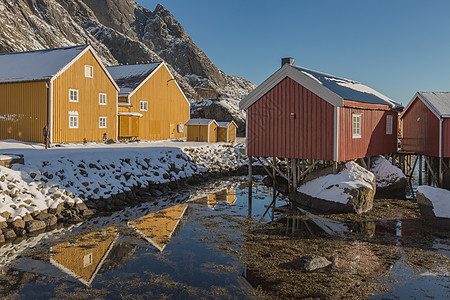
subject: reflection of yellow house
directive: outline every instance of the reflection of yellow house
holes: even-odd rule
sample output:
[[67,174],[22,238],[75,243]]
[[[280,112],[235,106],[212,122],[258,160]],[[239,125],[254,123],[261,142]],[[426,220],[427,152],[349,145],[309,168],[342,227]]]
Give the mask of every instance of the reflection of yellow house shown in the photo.
[[141,236],[157,248],[158,250],[163,251],[176,229],[188,206],[187,204],[181,204],[166,209],[151,213],[150,214],[135,220],[129,222],[129,225],[135,229]]
[[236,200],[236,196],[235,189],[229,189],[227,188],[218,193],[216,193],[216,197],[217,201],[223,201],[227,202],[228,205],[232,205],[234,204]]
[[65,242],[57,245],[50,248],[50,263],[51,263],[64,272],[76,278],[86,285],[90,285],[95,277],[115,242],[118,235],[117,229],[111,227],[103,231],[89,233],[78,239],[76,243]]
[[214,209],[215,206],[217,202],[216,201],[216,195],[214,194],[208,194],[208,195],[189,200],[188,202],[195,204],[197,204],[206,205],[212,209]]
[[234,143],[236,139],[236,130],[237,126],[235,122],[233,121],[230,122],[226,121],[224,122],[216,122],[218,123],[217,134],[217,142],[221,142]]

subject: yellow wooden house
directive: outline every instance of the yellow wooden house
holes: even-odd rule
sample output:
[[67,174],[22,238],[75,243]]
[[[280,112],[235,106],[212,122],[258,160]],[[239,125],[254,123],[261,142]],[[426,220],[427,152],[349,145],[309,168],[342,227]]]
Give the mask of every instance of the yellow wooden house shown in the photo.
[[112,66],[107,68],[120,88],[118,99],[119,138],[129,139],[154,140],[161,140],[185,137],[184,124],[190,119],[190,103],[184,94],[173,76],[164,62],[147,64]]
[[111,139],[117,137],[117,95],[119,88],[102,63],[91,46],[87,45],[23,52],[0,54],[0,139],[13,139],[30,142],[43,142],[43,127],[48,124],[50,135],[50,141],[54,143],[92,141],[101,141],[105,132]]
[[229,121],[224,121],[226,122],[216,122],[218,123],[217,134],[217,142],[235,143],[236,139],[236,132],[237,126],[235,122],[233,121],[227,122]]
[[209,119],[190,119],[186,124],[187,137],[187,141],[208,142],[212,143],[217,141],[217,132],[218,124],[215,120]]
[[135,220],[129,221],[128,225],[135,230],[146,240],[162,252],[167,245],[169,244],[170,240],[175,233],[178,226],[188,207],[188,204],[180,204],[158,211],[154,212]]

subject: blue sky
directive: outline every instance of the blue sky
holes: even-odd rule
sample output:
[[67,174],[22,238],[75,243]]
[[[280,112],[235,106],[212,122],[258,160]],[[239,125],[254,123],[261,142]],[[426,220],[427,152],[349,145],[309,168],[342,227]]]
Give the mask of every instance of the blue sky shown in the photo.
[[228,74],[240,76],[259,84],[279,68],[281,57],[290,56],[294,57],[297,65],[355,80],[368,85],[394,100],[407,104],[416,91],[450,91],[450,1],[381,0],[373,1],[356,0],[276,1],[250,1],[172,0],[168,1],[136,0],[140,4],[152,11],[160,2],[174,15],[194,41],[218,67]]

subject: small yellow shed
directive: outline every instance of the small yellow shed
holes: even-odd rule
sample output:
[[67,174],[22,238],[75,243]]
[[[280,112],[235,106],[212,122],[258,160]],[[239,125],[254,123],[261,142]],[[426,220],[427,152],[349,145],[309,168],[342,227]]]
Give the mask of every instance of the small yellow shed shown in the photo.
[[221,142],[234,143],[236,139],[236,130],[237,126],[235,122],[233,121],[226,121],[222,122],[216,122],[218,123],[217,136],[217,142]]
[[187,141],[210,142],[216,142],[217,138],[217,131],[218,125],[216,121],[212,119],[191,119],[186,123],[187,137]]

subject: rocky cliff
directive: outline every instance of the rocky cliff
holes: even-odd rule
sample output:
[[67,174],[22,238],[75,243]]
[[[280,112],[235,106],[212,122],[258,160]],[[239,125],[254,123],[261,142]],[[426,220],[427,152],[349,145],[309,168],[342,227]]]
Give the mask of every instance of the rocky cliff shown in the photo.
[[[252,90],[256,86],[245,79],[225,74],[212,63],[202,50],[198,48],[180,24],[164,6],[158,4],[154,11],[146,9],[131,0],[0,0],[0,52],[22,51],[90,43],[98,53],[106,65],[143,63],[163,60],[169,64],[174,76],[178,77],[180,85],[191,100],[205,99],[205,93],[224,100],[233,99],[232,105]],[[242,125],[242,114],[234,114],[237,122]]]

